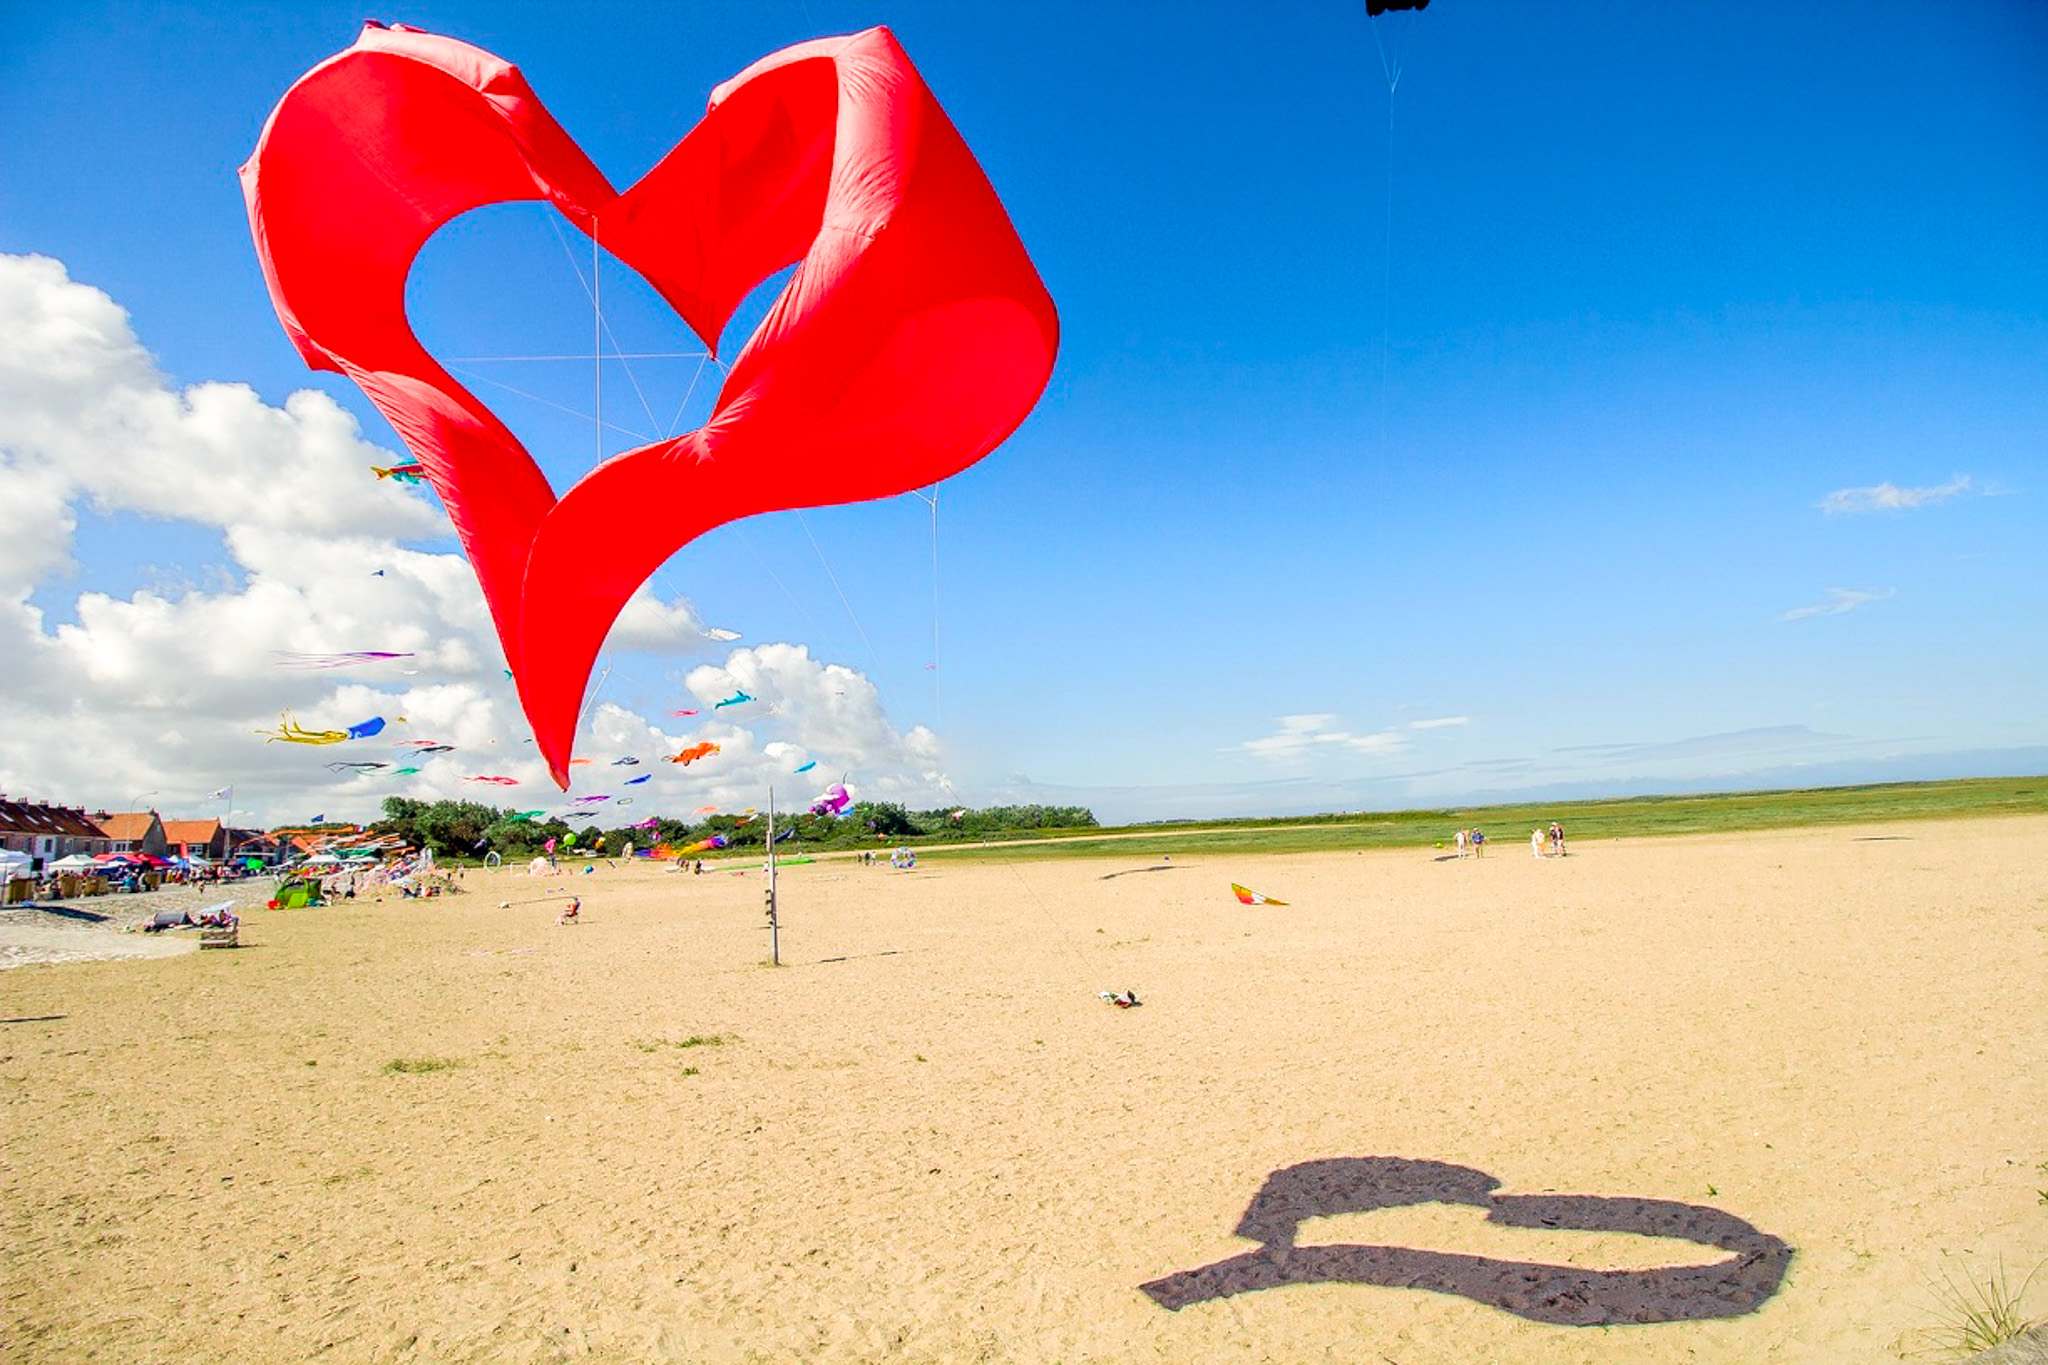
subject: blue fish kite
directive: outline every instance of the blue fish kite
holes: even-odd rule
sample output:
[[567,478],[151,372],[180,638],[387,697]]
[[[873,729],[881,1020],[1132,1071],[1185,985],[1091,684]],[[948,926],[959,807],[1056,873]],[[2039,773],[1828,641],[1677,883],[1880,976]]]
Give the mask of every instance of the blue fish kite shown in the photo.
[[742,690],[736,692],[733,696],[716,702],[713,709],[742,704],[756,700],[756,699]]
[[652,775],[648,774],[627,780],[623,785],[634,785],[644,783],[650,781]]
[[792,771],[799,774],[809,771],[817,766],[816,760],[812,760],[807,762]]

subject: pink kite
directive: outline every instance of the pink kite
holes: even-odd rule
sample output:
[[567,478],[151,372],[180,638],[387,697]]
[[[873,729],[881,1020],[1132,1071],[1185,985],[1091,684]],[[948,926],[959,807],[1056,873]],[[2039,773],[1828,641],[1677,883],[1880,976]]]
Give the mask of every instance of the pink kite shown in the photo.
[[519,779],[512,778],[507,776],[496,776],[484,775],[467,777],[462,780],[482,783],[500,785],[519,785]]
[[[986,177],[910,61],[886,28],[803,43],[768,56],[713,91],[705,118],[638,183],[617,192],[507,62],[452,38],[372,24],[351,49],[318,65],[286,91],[241,174],[256,250],[279,320],[309,366],[348,375],[391,422],[439,495],[477,575],[543,758],[561,788],[594,658],[628,597],[674,552],[711,528],[763,511],[883,498],[931,484],[970,466],[1010,435],[1035,404],[1050,376],[1059,328],[1053,304]],[[406,313],[405,278],[420,248],[441,226],[482,205],[542,199],[659,291],[710,349],[748,292],[787,265],[797,266],[765,320],[735,359],[703,429],[606,459],[559,498],[519,440],[420,346]]]

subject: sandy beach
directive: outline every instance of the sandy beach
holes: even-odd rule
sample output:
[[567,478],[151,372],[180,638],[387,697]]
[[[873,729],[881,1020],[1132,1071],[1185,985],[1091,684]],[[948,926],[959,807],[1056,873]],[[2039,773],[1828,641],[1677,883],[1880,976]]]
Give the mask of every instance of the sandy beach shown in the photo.
[[[0,1086],[6,1118],[0,1357],[12,1361],[775,1361],[1628,1362],[1887,1361],[1940,1316],[1933,1285],[2006,1267],[2017,1284],[2048,1252],[2048,817],[1575,843],[1567,860],[1533,860],[1523,831],[1501,830],[1484,860],[1426,850],[1276,857],[924,863],[910,873],[828,859],[783,871],[781,969],[766,961],[759,866],[692,877],[641,864],[548,878],[469,871],[461,896],[244,913],[240,949],[138,960],[36,961],[0,973]],[[562,928],[547,893],[579,892],[584,922]],[[1288,903],[1240,906],[1231,881]],[[2048,1272],[2025,1306],[2048,1315]]]

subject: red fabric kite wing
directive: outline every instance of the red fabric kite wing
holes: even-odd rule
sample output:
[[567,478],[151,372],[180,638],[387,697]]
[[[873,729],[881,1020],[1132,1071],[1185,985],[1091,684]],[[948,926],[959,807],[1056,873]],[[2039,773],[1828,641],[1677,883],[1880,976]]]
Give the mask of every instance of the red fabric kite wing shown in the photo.
[[[885,28],[798,45],[767,58],[715,90],[705,120],[638,184],[617,194],[543,107],[514,67],[463,43],[406,29],[370,27],[352,50],[316,67],[284,96],[242,174],[256,245],[281,320],[309,364],[349,374],[392,423],[439,492],[478,575],[540,750],[560,786],[593,661],[625,601],[669,555],[704,531],[753,512],[886,497],[945,478],[980,459],[1023,421],[1049,379],[1058,336],[1055,309],[985,176],[908,59]],[[559,499],[517,439],[418,345],[404,313],[404,278],[423,242],[456,215],[493,202],[544,199],[649,281],[709,346],[749,290],[781,267],[799,264],[771,312],[734,362],[710,419],[701,430],[606,460]]]

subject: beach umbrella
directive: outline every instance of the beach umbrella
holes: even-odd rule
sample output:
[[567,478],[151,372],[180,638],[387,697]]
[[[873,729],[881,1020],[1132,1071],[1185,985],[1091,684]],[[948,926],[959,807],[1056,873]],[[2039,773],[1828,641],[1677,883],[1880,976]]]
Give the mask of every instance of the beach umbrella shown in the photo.
[[80,853],[75,853],[50,864],[52,870],[63,871],[72,871],[97,868],[99,865],[92,856]]

